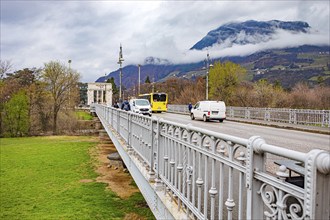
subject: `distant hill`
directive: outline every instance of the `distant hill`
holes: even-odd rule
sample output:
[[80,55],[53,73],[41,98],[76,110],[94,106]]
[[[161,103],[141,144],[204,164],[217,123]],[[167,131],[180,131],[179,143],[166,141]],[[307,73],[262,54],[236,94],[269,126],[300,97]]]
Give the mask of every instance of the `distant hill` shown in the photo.
[[[238,56],[224,57],[213,59],[212,62],[221,61],[231,61],[239,64],[245,67],[248,71],[248,80],[255,81],[262,79],[266,79],[270,82],[280,82],[283,87],[287,88],[291,88],[297,83],[302,81],[313,85],[321,82],[326,85],[330,85],[330,57],[329,53],[330,49],[329,45],[323,46],[305,45],[281,49],[274,49],[257,52],[246,56]],[[300,21],[285,22],[276,20],[266,22],[254,21],[248,21],[240,23],[229,23],[209,32],[208,34],[194,45],[190,50],[202,50],[220,44],[226,44],[225,47],[230,47],[234,44],[256,44],[269,41],[271,42],[273,35],[277,30],[308,34],[311,28],[308,23]],[[203,71],[204,61],[186,64],[174,64],[167,60],[151,57],[147,57],[144,63],[141,67],[141,83],[144,83],[147,76],[153,81],[158,82],[163,81],[170,77],[182,77],[190,79],[206,75],[205,69]],[[128,88],[138,83],[138,67],[134,65],[123,66],[123,75],[122,82],[124,87]],[[116,85],[119,85],[119,69],[95,81],[102,82],[109,78],[114,77]]]

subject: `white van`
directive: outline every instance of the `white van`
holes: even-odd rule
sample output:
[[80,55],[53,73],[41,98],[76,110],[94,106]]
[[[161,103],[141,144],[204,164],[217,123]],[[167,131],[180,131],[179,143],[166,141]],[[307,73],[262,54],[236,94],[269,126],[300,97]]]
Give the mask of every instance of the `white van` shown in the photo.
[[196,104],[191,111],[190,115],[192,120],[197,119],[203,119],[204,121],[213,120],[218,120],[222,123],[225,118],[226,120],[226,107],[224,102],[222,101],[201,101],[197,103]]
[[145,115],[147,115],[151,116],[152,114],[151,106],[148,100],[146,99],[131,99],[129,103],[130,103],[130,107],[133,112]]

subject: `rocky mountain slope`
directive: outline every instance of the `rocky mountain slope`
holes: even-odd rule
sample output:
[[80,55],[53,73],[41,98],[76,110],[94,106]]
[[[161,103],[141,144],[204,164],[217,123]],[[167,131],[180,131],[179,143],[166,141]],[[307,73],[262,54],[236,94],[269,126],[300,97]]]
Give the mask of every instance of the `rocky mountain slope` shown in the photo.
[[236,22],[230,23],[223,25],[216,29],[211,31],[203,38],[194,45],[191,49],[201,50],[208,47],[212,47],[213,45],[218,44],[223,45],[223,47],[229,47],[235,44],[243,45],[250,44],[257,44],[263,42],[271,41],[276,31],[282,30],[291,32],[296,33],[306,33],[309,31],[310,27],[308,23],[299,21],[289,21],[287,22],[275,20],[267,21],[258,21],[250,20],[245,22],[240,23]]

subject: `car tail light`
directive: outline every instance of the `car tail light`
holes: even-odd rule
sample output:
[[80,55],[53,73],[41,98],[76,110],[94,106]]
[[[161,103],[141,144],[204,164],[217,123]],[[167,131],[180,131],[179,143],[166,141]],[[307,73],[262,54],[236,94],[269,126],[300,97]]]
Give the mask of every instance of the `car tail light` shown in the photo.
[[208,116],[210,116],[210,111],[208,111]]

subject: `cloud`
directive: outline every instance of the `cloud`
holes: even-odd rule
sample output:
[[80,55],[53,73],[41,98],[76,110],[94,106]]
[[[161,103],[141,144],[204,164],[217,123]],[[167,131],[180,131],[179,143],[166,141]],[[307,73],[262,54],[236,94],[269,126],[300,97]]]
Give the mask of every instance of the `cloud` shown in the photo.
[[[230,56],[244,56],[252,54],[261,51],[269,49],[277,49],[291,47],[297,47],[303,45],[317,45],[319,46],[330,45],[329,39],[329,35],[325,35],[315,31],[313,31],[310,33],[294,33],[287,31],[282,30],[278,30],[270,39],[267,35],[262,43],[254,44],[249,44],[243,45],[235,44],[231,45],[231,44],[225,42],[222,44],[213,46],[201,51],[195,50],[190,50],[183,54],[178,56],[174,59],[175,63],[186,63],[197,62],[206,58],[207,51],[213,59],[218,58]],[[241,39],[243,34],[240,34]]]
[[206,51],[189,51],[188,49],[203,37],[211,30],[231,21],[262,20],[266,21],[275,19],[288,21],[299,20],[308,22],[316,31],[307,37],[303,35],[286,35],[286,33],[277,33],[278,38],[271,42],[258,45],[234,46],[230,48],[210,48],[210,54],[214,57],[219,56],[242,55],[273,46],[281,47],[301,43],[325,42],[329,37],[329,1],[178,1],[79,1],[1,1],[1,59],[11,60],[16,69],[28,67],[42,67],[44,63],[53,60],[58,60],[65,63],[71,58],[72,62],[71,67],[81,72],[83,82],[94,81],[99,77],[119,68],[117,63],[120,42],[123,46],[124,58],[124,65],[143,63],[144,59],[149,56],[153,56],[169,60],[174,63],[199,61],[205,59]]

